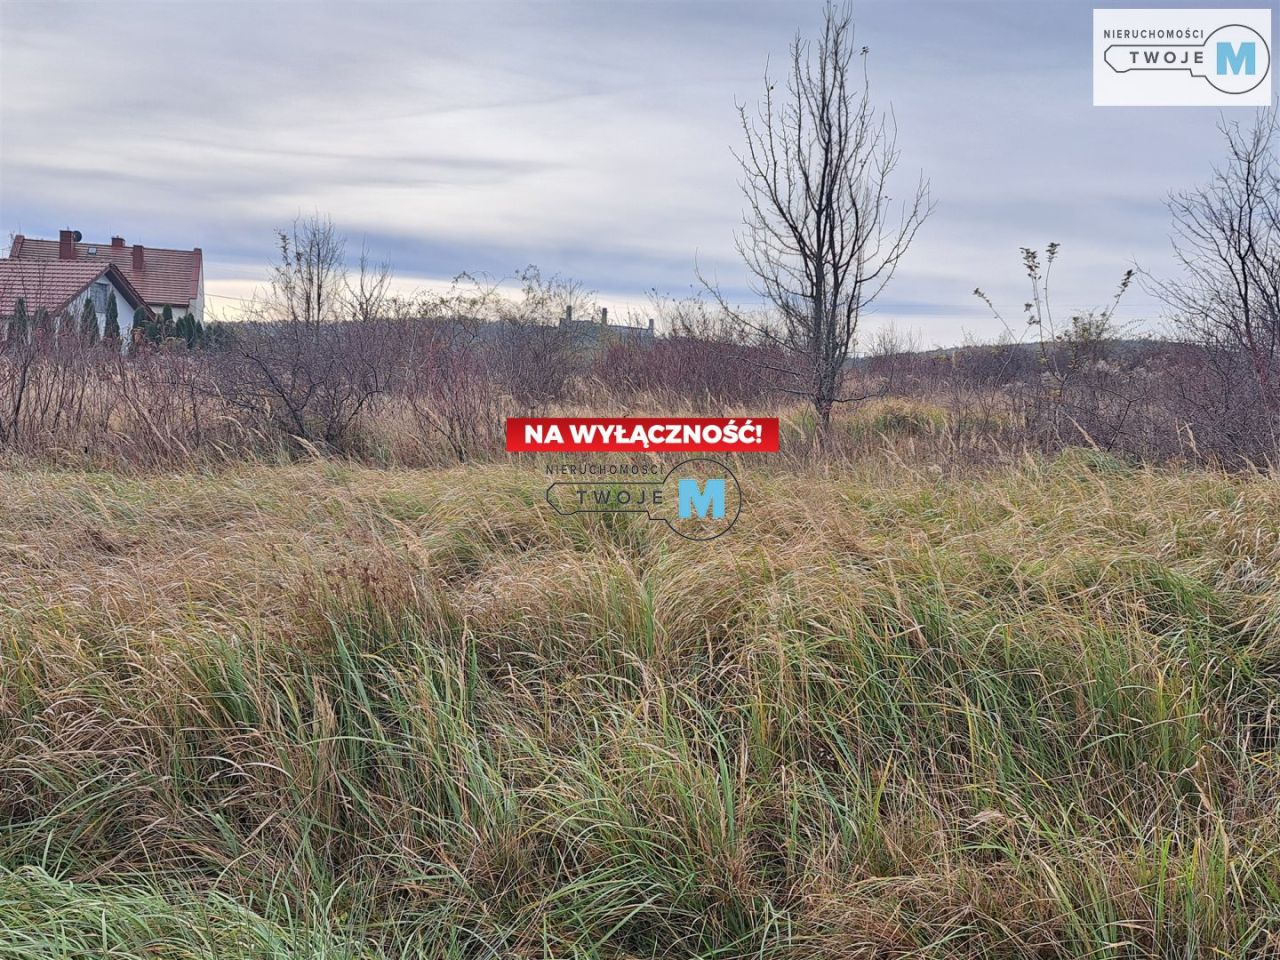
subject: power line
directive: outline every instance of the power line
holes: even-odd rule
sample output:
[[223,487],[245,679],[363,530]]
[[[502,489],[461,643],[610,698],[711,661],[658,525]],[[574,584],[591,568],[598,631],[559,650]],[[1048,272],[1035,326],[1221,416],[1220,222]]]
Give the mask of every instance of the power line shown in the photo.
[[235,297],[228,295],[217,294],[206,292],[205,297],[228,300],[233,300],[245,303],[250,303],[255,302],[250,298]]

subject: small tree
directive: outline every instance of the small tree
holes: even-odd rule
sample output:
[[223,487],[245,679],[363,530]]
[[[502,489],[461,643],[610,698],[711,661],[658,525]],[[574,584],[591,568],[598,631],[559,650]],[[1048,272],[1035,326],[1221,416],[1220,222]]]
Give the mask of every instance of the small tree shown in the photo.
[[1181,278],[1153,284],[1169,308],[1176,325],[1193,341],[1212,351],[1225,351],[1239,356],[1251,370],[1260,398],[1274,429],[1280,422],[1280,124],[1280,103],[1260,112],[1251,128],[1223,120],[1221,127],[1228,153],[1208,184],[1174,195],[1168,203],[1174,222],[1172,239],[1175,256],[1183,269]]
[[[337,231],[331,219],[317,214],[307,218],[297,218],[289,230],[280,229],[275,232],[281,258],[271,271],[269,295],[263,319],[299,324],[306,328],[314,328],[337,319],[343,313],[344,299],[351,295],[344,258],[346,241]],[[364,285],[366,293],[384,290],[390,276],[383,279],[384,268],[373,268],[378,280],[371,274]],[[362,269],[369,269],[368,257],[362,257]]]
[[115,343],[120,339],[120,331],[117,299],[114,291],[111,291],[108,296],[106,307],[106,315],[104,327],[103,339],[108,342]]
[[235,338],[233,333],[226,323],[212,321],[208,324],[200,323],[200,341],[202,346],[214,349],[222,349],[232,346]]
[[14,313],[10,325],[9,340],[21,343],[26,341],[29,331],[29,320],[24,297],[16,299]]
[[201,341],[202,328],[192,313],[188,310],[176,323],[176,336],[180,339],[185,341],[189,349],[196,347]]
[[378,292],[385,289],[383,269],[367,266],[364,281],[350,286],[343,256],[345,241],[327,217],[315,216],[295,221],[291,231],[277,231],[281,260],[272,270],[267,288],[248,309],[252,322],[238,326],[233,349],[217,357],[220,397],[254,417],[267,416],[272,426],[305,443],[321,442],[335,450],[349,447],[357,421],[378,398],[388,393],[404,367],[396,359],[404,338],[396,320],[385,315],[394,305]]
[[[887,191],[889,178],[897,165],[896,127],[873,108],[865,65],[868,48],[855,45],[851,9],[827,5],[822,35],[814,46],[798,37],[792,42],[786,88],[780,95],[766,73],[764,96],[754,114],[739,106],[746,150],[736,156],[743,172],[742,190],[748,204],[737,248],[753,278],[753,288],[774,310],[777,325],[759,325],[760,332],[791,355],[795,365],[778,372],[788,380],[781,388],[812,401],[818,420],[820,445],[827,444],[832,405],[866,398],[844,394],[842,381],[863,313],[885,287],[931,208],[928,185],[922,176],[896,210]],[[863,60],[861,75],[855,66],[855,56]]]
[[91,296],[86,296],[82,305],[80,321],[80,334],[85,341],[90,344],[96,343],[98,339],[98,326],[97,313]]
[[151,318],[140,308],[135,314],[135,327],[140,327],[144,337],[153,344],[158,344],[179,334],[173,316],[173,308],[169,305],[165,305],[158,317]]
[[159,343],[174,336],[176,330],[173,313],[173,309],[171,305],[165,305],[162,310],[154,335],[154,342]]

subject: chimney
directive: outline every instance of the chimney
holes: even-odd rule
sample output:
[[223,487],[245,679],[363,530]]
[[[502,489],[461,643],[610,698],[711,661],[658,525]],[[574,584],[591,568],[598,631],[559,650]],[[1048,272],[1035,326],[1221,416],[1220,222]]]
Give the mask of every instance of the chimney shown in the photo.
[[565,310],[560,322],[561,326],[567,326],[572,320],[573,309],[571,304],[565,306]]
[[135,273],[143,272],[144,268],[144,247],[140,244],[134,244],[132,247],[132,268]]
[[651,336],[653,335],[655,330],[655,321],[653,317],[649,317],[648,320],[648,330]]
[[76,258],[76,250],[75,248],[76,240],[74,231],[68,230],[61,230],[59,233],[59,252],[58,256],[59,260],[72,260]]
[[119,249],[124,247],[124,238],[117,236],[113,236],[111,239],[111,247]]
[[607,327],[608,323],[608,314],[607,307],[601,307],[601,325]]

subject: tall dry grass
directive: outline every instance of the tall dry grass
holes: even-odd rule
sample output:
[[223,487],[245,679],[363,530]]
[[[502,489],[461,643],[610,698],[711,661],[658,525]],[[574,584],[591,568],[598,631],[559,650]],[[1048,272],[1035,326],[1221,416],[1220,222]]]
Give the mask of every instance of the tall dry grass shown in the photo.
[[385,471],[328,463],[141,476],[25,468],[6,473],[0,502],[0,958],[945,957],[1258,957],[1280,953],[1280,717],[1280,495],[1271,477],[1137,469],[1091,451],[951,477],[886,458],[846,471],[744,469],[745,511],[732,533],[710,544],[691,543],[636,517],[552,516],[541,499],[545,478],[526,465]]

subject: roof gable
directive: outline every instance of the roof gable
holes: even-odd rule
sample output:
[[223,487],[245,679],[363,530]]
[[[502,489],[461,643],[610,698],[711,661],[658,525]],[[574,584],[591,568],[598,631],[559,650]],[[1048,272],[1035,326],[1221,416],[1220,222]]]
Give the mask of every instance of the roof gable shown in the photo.
[[142,307],[152,314],[143,297],[122,271],[109,262],[18,260],[0,258],[0,317],[12,317],[17,299],[22,299],[30,316],[43,309],[53,314],[58,313],[93,283],[105,274],[122,294],[130,312]]

